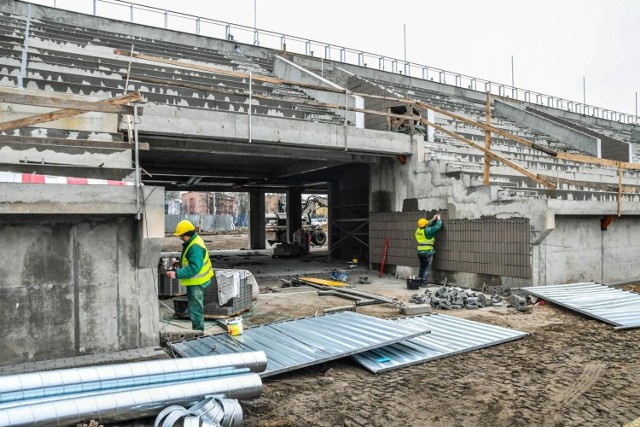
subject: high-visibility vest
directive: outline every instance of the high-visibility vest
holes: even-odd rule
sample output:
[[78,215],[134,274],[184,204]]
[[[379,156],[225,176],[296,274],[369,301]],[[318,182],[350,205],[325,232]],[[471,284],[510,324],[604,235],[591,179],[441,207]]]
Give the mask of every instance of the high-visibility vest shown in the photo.
[[200,236],[197,235],[182,252],[181,262],[182,267],[185,267],[189,265],[188,259],[185,257],[192,245],[198,245],[204,249],[204,256],[202,268],[200,270],[195,276],[188,278],[180,279],[180,284],[184,286],[202,285],[206,283],[214,276],[214,272],[208,252],[203,240]]
[[427,238],[425,234],[425,228],[417,228],[415,235],[416,241],[418,242],[417,251],[425,251],[432,250],[435,243],[435,237]]

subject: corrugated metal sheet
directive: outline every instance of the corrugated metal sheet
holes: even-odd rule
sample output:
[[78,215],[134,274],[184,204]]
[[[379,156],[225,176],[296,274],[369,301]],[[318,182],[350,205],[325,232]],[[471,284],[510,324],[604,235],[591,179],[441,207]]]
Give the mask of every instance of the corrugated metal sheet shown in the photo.
[[431,333],[395,344],[375,349],[352,356],[356,361],[374,373],[380,373],[420,363],[499,344],[524,337],[527,333],[519,331],[458,318],[439,314],[397,319],[393,320],[403,325],[400,329],[407,327],[418,327],[430,329]]
[[640,294],[596,283],[576,283],[561,285],[521,288],[527,293],[614,325],[619,329],[628,329],[640,327]]
[[395,322],[351,312],[336,313],[263,325],[245,329],[242,335],[234,336],[219,334],[168,344],[176,353],[185,357],[253,351],[264,351],[267,356],[267,368],[260,376],[265,377],[328,361],[391,344],[428,333],[429,328],[419,325],[406,324],[401,327]]

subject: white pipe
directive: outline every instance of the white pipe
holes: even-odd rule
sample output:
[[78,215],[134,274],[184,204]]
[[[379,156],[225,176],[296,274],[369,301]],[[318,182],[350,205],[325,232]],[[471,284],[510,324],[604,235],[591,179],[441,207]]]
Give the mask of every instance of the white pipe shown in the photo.
[[209,371],[211,376],[229,373],[229,368],[241,369],[246,368],[253,372],[261,372],[266,369],[267,361],[266,354],[262,351],[227,354],[187,358],[149,361],[58,370],[3,376],[0,382],[0,402],[4,402],[48,396],[54,394],[84,392],[94,390],[153,383],[164,378],[164,382],[185,379],[190,375],[195,379],[197,374],[189,374],[195,371]]
[[228,376],[198,381],[144,388],[132,391],[126,390],[104,395],[75,398],[22,406],[0,410],[0,427],[9,426],[17,427],[37,425],[41,427],[77,424],[89,418],[97,418],[102,424],[156,415],[164,408],[170,405],[193,405],[205,396],[223,394],[228,399],[251,399],[259,397],[262,391],[262,381],[257,373],[248,374]]

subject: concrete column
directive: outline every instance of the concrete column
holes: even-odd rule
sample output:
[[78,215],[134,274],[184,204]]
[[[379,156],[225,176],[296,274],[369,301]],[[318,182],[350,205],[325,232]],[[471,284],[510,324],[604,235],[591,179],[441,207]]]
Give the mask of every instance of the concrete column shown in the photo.
[[339,230],[333,226],[332,222],[339,217],[337,206],[340,206],[339,185],[337,181],[330,181],[328,184],[328,199],[330,199],[328,217],[328,239],[327,246],[329,249],[329,254],[330,258],[340,258],[340,252],[339,247],[334,247],[332,243],[338,241],[340,237]]
[[301,200],[302,192],[302,188],[290,188],[287,192],[286,214],[287,216],[287,236],[289,241],[292,241],[292,236],[295,231],[302,228],[302,220],[301,222],[302,209]]
[[249,192],[249,202],[250,206],[249,223],[249,245],[251,249],[265,249],[266,245],[265,243],[266,239],[265,228],[266,223],[265,214],[265,195],[263,191],[256,191],[258,190]]

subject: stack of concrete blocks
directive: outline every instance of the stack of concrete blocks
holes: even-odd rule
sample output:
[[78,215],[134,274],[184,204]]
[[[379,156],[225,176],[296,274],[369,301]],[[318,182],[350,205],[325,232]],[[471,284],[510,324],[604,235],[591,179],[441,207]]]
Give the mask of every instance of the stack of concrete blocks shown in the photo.
[[186,287],[182,286],[179,279],[171,279],[167,277],[164,273],[160,272],[158,275],[158,297],[173,297],[183,295],[187,293]]
[[225,317],[234,316],[250,309],[252,305],[252,286],[247,279],[247,275],[240,272],[239,291],[238,296],[230,299],[229,301],[222,305],[219,304],[219,297],[217,280],[213,280],[210,286],[206,287],[204,298],[204,311],[205,315]]
[[[467,308],[471,310],[491,306],[499,306],[503,305],[502,298],[496,295],[488,296],[480,292],[477,292],[470,289],[464,289],[459,287],[446,285],[441,287],[434,291],[429,290],[425,291],[424,296],[418,301],[424,304],[429,304],[434,308],[446,309],[446,310]],[[417,298],[413,300],[418,302]]]

